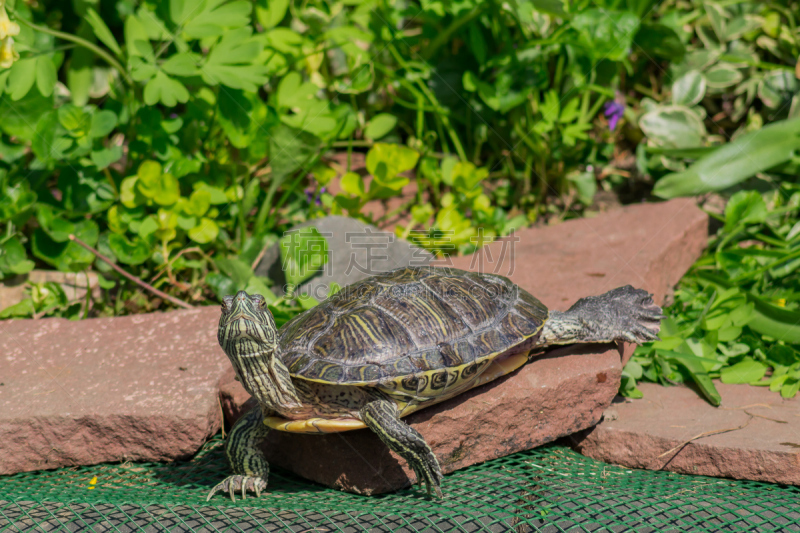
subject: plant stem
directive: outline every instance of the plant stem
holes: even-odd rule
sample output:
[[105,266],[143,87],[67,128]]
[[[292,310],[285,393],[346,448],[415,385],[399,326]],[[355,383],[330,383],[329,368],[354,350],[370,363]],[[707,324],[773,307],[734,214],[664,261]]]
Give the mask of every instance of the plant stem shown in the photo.
[[440,47],[451,40],[451,36],[457,31],[470,22],[482,14],[487,5],[486,3],[480,3],[476,9],[466,13],[452,22],[448,27],[434,38],[424,50],[422,57],[427,60],[431,58]]
[[32,23],[16,15],[15,20],[22,23],[34,30],[65,40],[69,41],[86,48],[93,52],[119,71],[123,78],[129,86],[133,86],[134,82],[125,69],[114,57],[104,50],[93,43],[75,35],[55,30],[45,26],[40,26]]
[[169,295],[148,284],[140,279],[135,277],[124,270],[103,255],[98,251],[85,243],[74,235],[70,233],[69,239],[92,253],[99,259],[105,262],[113,269],[121,275],[134,283],[160,297],[167,300],[176,305],[188,309],[193,309],[193,306]]

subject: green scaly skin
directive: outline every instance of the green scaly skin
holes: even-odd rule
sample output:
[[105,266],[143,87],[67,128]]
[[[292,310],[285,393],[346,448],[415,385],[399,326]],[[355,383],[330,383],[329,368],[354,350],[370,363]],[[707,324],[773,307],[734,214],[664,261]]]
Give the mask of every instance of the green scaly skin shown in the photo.
[[361,420],[393,451],[407,461],[414,471],[420,485],[425,484],[429,497],[433,489],[439,499],[444,498],[440,486],[443,476],[437,459],[421,434],[405,423],[398,416],[398,411],[396,406],[393,402],[385,400],[377,400],[368,404],[360,410]]
[[207,498],[208,502],[217,491],[229,492],[232,501],[235,501],[235,492],[241,490],[242,499],[246,499],[246,490],[253,490],[258,498],[262,490],[266,490],[269,472],[269,465],[257,444],[267,436],[269,428],[263,424],[263,417],[261,408],[257,406],[246,413],[236,422],[227,438],[226,453],[229,463],[234,474],[226,478],[212,489]]
[[549,316],[542,329],[537,345],[539,347],[579,343],[605,343],[617,341],[624,341],[640,344],[657,339],[661,320],[663,316],[661,308],[654,303],[650,294],[643,290],[628,285],[614,289],[600,296],[593,296],[580,299],[567,312],[550,311]]

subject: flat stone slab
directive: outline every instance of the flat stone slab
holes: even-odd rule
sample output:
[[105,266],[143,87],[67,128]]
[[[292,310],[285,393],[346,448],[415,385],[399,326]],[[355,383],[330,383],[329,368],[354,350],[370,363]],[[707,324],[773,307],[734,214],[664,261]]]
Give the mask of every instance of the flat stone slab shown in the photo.
[[[301,223],[287,233],[295,231],[302,233],[305,228],[313,227],[326,239],[328,248],[328,262],[311,278],[299,286],[297,292],[301,294],[309,294],[320,301],[326,299],[330,287],[335,283],[342,287],[355,283],[372,275],[389,271],[406,266],[425,266],[433,260],[433,256],[427,251],[396,237],[393,232],[363,223],[355,219],[341,216],[328,216]],[[276,284],[272,291],[281,296],[286,281],[281,257],[279,243],[275,243],[266,249],[255,270],[255,275],[267,277]]]
[[114,318],[101,318],[72,322],[62,319],[0,321],[0,474],[126,460],[157,461],[190,457],[221,425],[221,413],[218,394],[218,380],[231,365],[215,339],[220,310],[215,306],[202,309]]
[[629,467],[682,473],[800,485],[800,399],[785,400],[777,393],[744,384],[726,384],[714,382],[722,398],[722,407],[716,408],[709,404],[690,388],[681,386],[666,387],[650,383],[639,383],[644,399],[616,402],[605,412],[603,421],[595,427],[569,439],[576,450],[592,458]]
[[[680,200],[657,204],[636,205],[589,219],[572,220],[556,226],[522,230],[514,237],[490,245],[477,254],[435,264],[507,276],[554,309],[566,309],[580,297],[598,294],[627,283],[652,291],[659,303],[701,253],[707,240],[707,217],[692,201]],[[528,364],[519,371],[443,403],[412,414],[405,420],[424,436],[439,459],[444,473],[537,446],[596,424],[617,393],[621,371],[620,350],[612,345],[560,348]],[[368,429],[322,436],[301,435],[272,432],[262,447],[271,463],[323,484],[361,494],[374,494],[402,488],[416,479],[412,471]],[[229,422],[242,410],[241,401],[248,396],[230,376],[221,385]]]

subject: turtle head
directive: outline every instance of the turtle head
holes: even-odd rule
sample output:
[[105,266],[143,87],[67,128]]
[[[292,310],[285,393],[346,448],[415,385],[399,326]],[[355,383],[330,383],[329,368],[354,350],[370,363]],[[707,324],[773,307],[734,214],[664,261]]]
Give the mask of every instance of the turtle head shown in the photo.
[[218,332],[218,341],[230,360],[236,372],[237,377],[247,391],[264,405],[271,409],[297,406],[300,402],[293,385],[288,371],[278,356],[277,328],[264,298],[259,294],[249,295],[244,291],[240,291],[234,296],[226,296],[223,300]]
[[263,296],[257,294],[249,295],[244,291],[240,291],[234,296],[225,296],[223,300],[218,332],[218,340],[222,348],[237,367],[235,358],[245,358],[263,354],[265,350],[273,351],[277,343],[277,329],[273,318],[267,307],[267,303]]

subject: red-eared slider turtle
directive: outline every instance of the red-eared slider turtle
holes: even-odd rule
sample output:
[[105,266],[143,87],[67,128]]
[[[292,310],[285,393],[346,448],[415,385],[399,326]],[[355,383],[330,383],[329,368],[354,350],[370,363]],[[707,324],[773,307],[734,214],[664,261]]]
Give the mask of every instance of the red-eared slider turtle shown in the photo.
[[412,412],[444,400],[516,370],[544,346],[621,341],[639,343],[657,338],[662,313],[647,292],[626,285],[599,296],[582,298],[566,312],[550,311],[534,297],[504,277],[445,268],[422,267],[397,269],[353,284],[277,329],[263,297],[242,292],[224,298],[217,340],[232,362],[238,379],[260,405],[238,419],[227,438],[226,453],[234,473],[211,490],[208,500],[219,490],[231,493],[253,491],[258,495],[266,488],[269,466],[257,445],[270,429],[302,433],[328,433],[368,428],[411,465],[421,483],[441,497],[441,472],[437,459],[420,434],[400,419]]

